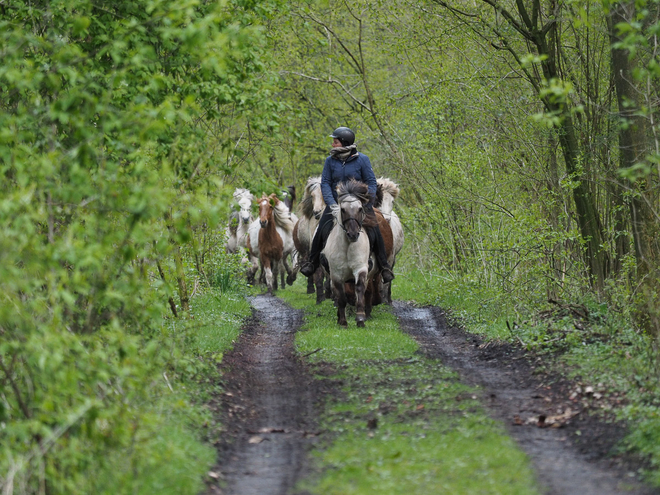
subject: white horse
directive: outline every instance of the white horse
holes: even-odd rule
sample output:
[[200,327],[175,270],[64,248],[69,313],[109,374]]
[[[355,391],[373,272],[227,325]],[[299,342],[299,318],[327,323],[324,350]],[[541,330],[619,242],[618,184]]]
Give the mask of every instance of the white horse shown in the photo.
[[[303,198],[299,204],[298,209],[300,214],[300,218],[296,224],[294,231],[294,243],[298,252],[298,258],[300,263],[308,260],[310,250],[313,238],[321,217],[326,207],[321,190],[321,176],[309,178],[304,191]],[[319,267],[312,277],[308,277],[307,282],[307,293],[310,294],[316,293],[316,302],[319,304],[324,301],[326,297],[330,297],[330,292],[329,279],[326,287],[324,289],[324,281],[325,273],[322,267]]]
[[354,283],[356,315],[356,322],[358,327],[364,327],[367,316],[365,310],[365,294],[369,280],[370,243],[367,235],[363,228],[365,221],[369,221],[363,206],[369,201],[368,188],[366,184],[352,179],[346,183],[341,183],[337,188],[339,204],[332,206],[335,224],[329,235],[323,252],[328,262],[331,279],[336,297],[338,325],[347,326],[345,310],[348,301],[345,287],[345,283]]
[[[391,227],[393,238],[393,248],[392,257],[389,261],[393,270],[396,261],[396,257],[401,250],[404,244],[404,233],[401,222],[397,214],[393,210],[394,201],[398,197],[400,190],[397,184],[389,179],[381,177],[377,181],[377,191],[375,205],[381,212]],[[391,294],[391,283],[385,283],[381,282],[380,292],[382,297],[388,304],[392,305]]]
[[247,233],[250,223],[254,220],[251,211],[252,202],[255,197],[246,189],[238,188],[233,192],[233,197],[239,207],[238,211],[232,211],[229,223],[226,229],[227,242],[226,247],[226,252],[231,253],[236,253],[239,248],[247,249]]
[[[251,254],[259,259],[264,271],[269,294],[278,289],[278,274],[283,266],[282,277],[282,288],[285,288],[284,269],[288,275],[286,281],[290,286],[295,279],[295,274],[287,262],[287,257],[294,251],[293,237],[292,237],[294,225],[290,212],[284,203],[280,201],[274,193],[269,196],[264,195],[258,200],[259,210],[259,218],[250,224],[248,231],[249,250]],[[249,275],[253,279],[258,267],[258,263],[252,265]]]

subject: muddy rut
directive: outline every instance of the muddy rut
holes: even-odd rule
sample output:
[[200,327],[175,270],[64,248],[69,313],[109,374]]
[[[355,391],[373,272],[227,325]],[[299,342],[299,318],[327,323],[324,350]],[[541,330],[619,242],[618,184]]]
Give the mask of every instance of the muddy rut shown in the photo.
[[[481,345],[478,338],[448,324],[443,311],[437,308],[419,308],[395,301],[394,309],[402,328],[419,342],[426,356],[439,359],[446,365],[457,371],[462,381],[482,388],[482,403],[494,418],[503,422],[508,432],[531,459],[542,490],[549,494],[610,495],[626,493],[644,494],[659,493],[638,483],[621,459],[605,457],[623,433],[620,427],[603,423],[578,411],[580,406],[567,400],[568,394],[562,387],[551,386],[533,376],[534,369],[524,357],[508,346],[490,350]],[[574,417],[560,428],[540,426],[538,418],[556,417],[560,410],[565,416],[572,406]],[[588,438],[579,445],[574,443],[575,432],[581,435],[580,427]]]
[[[322,412],[320,404],[334,389],[322,381],[314,380],[294,348],[294,337],[303,320],[302,312],[294,310],[275,297],[264,295],[249,299],[255,312],[232,351],[226,355],[223,364],[224,395],[219,401],[220,421],[226,428],[219,446],[219,462],[212,472],[214,480],[208,484],[207,494],[256,495],[282,495],[295,493],[294,486],[306,471],[307,453],[313,446],[318,434],[316,420]],[[463,382],[480,387],[483,405],[493,417],[503,423],[508,432],[531,458],[542,491],[547,494],[603,495],[627,493],[644,494],[658,493],[639,483],[631,473],[632,465],[619,458],[606,457],[614,444],[625,432],[620,425],[604,423],[586,414],[575,414],[560,428],[542,427],[530,422],[529,418],[551,417],[572,407],[575,412],[579,406],[567,399],[567,391],[561,385],[547,386],[547,382],[533,376],[533,367],[523,353],[508,346],[481,345],[477,337],[448,324],[443,312],[437,308],[421,308],[395,301],[393,308],[403,330],[417,340],[424,355],[441,361],[458,372]]]
[[302,322],[302,312],[294,310],[275,297],[265,295],[251,298],[254,314],[231,353],[223,360],[225,387],[222,408],[224,412],[223,424],[227,425],[224,444],[220,446],[220,461],[214,472],[219,474],[221,480],[209,487],[208,493],[234,495],[284,495],[290,493],[304,464],[306,448],[314,439],[314,383],[295,354],[293,344],[295,334]]

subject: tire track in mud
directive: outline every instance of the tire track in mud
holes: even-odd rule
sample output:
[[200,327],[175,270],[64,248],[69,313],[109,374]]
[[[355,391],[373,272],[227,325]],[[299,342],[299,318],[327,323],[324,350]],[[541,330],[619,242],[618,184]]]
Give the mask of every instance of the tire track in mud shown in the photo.
[[503,422],[508,432],[531,459],[541,488],[546,494],[576,494],[580,495],[649,494],[658,492],[643,485],[633,478],[614,460],[603,457],[617,439],[610,439],[610,445],[601,451],[581,453],[568,436],[565,428],[542,428],[529,424],[515,425],[514,418],[527,418],[543,414],[549,417],[557,413],[557,406],[566,408],[566,404],[554,402],[547,390],[539,389],[541,383],[531,376],[533,369],[518,356],[496,355],[481,351],[476,343],[479,339],[459,329],[448,326],[443,311],[438,308],[428,307],[420,308],[396,301],[393,307],[402,329],[416,339],[427,357],[441,359],[443,363],[457,371],[464,382],[481,387],[483,391],[482,402],[494,418]]
[[223,360],[225,391],[220,408],[224,410],[222,421],[226,428],[219,450],[220,458],[215,470],[222,482],[209,487],[207,493],[229,495],[284,495],[291,492],[303,468],[307,449],[313,441],[315,390],[315,383],[295,354],[293,345],[295,334],[303,320],[302,311],[296,311],[274,296],[263,295],[249,298],[254,310],[254,316],[244,329],[234,348]]

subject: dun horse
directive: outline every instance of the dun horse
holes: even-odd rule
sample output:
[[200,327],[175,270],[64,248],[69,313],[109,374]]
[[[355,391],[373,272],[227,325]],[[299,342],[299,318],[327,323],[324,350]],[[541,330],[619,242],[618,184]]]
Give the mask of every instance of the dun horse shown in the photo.
[[[304,192],[303,197],[299,205],[300,218],[295,227],[293,235],[295,247],[298,252],[298,258],[300,263],[307,260],[310,252],[312,240],[322,214],[326,207],[321,190],[321,176],[308,179]],[[312,277],[307,278],[307,293],[311,294],[316,292],[316,302],[319,304],[324,301],[326,297],[330,298],[330,290],[329,279],[324,288],[324,283],[325,273],[323,268],[319,267]]]
[[[258,201],[259,209],[259,219],[254,221],[249,227],[249,248],[251,253],[259,258],[264,271],[269,295],[278,289],[278,274],[282,265],[288,274],[287,283],[292,284],[295,279],[295,274],[287,262],[287,258],[292,252],[294,248],[292,236],[294,225],[290,212],[284,203],[279,200],[274,193],[267,197],[264,193]],[[252,277],[257,269],[253,266]],[[284,288],[284,280],[282,280],[282,288]]]
[[383,222],[378,222],[386,244],[387,252],[391,253],[392,239],[388,224],[379,213],[374,217],[366,215],[364,206],[369,200],[367,185],[354,179],[346,183],[340,184],[337,188],[339,204],[332,207],[336,225],[330,233],[323,251],[328,261],[330,276],[336,297],[338,325],[347,326],[345,309],[348,302],[346,286],[353,286],[355,301],[357,327],[363,327],[371,309],[371,282],[374,277],[379,277],[379,268],[376,263],[369,270],[370,244],[367,234],[363,228],[374,225],[379,215]]
[[[389,261],[393,270],[396,261],[396,257],[403,247],[404,241],[404,234],[401,222],[397,214],[393,210],[394,201],[398,196],[400,191],[398,185],[389,179],[380,177],[377,181],[377,192],[376,196],[375,207],[379,209],[389,224],[392,231],[393,241],[393,250],[392,257]],[[381,283],[379,290],[382,298],[390,305],[392,304],[391,295],[391,283]]]

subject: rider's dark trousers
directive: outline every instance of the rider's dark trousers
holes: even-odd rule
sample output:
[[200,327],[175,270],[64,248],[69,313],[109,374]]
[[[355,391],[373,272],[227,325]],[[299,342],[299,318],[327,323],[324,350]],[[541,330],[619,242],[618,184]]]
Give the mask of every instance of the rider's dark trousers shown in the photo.
[[[323,215],[319,221],[319,225],[313,239],[309,257],[315,268],[319,266],[321,252],[325,246],[329,233],[332,227],[333,217],[330,206],[326,206]],[[364,228],[369,238],[371,250],[374,252],[377,261],[381,268],[390,268],[387,259],[386,251],[382,235],[378,226]],[[365,206],[366,215],[374,215],[373,207]]]

